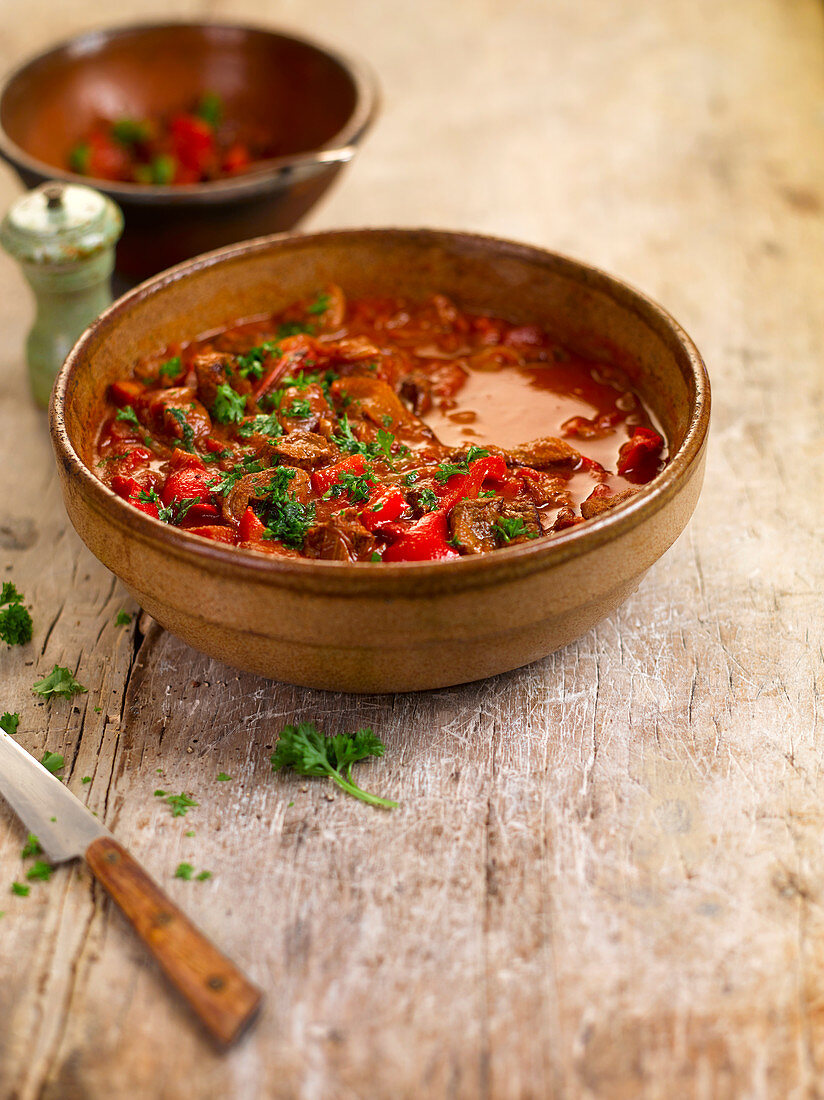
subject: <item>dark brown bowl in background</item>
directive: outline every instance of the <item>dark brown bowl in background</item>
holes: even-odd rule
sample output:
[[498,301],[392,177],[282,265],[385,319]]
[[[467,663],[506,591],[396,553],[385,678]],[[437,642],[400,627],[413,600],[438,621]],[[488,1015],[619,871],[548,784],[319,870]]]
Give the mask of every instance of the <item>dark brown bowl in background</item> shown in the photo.
[[[123,209],[126,229],[117,251],[117,271],[133,282],[203,252],[250,237],[293,228],[327,190],[373,121],[378,106],[375,82],[363,65],[307,40],[262,28],[205,23],[173,23],[132,26],[83,34],[25,63],[0,84],[0,152],[29,188],[52,178],[86,182],[113,198]],[[271,135],[272,158],[257,162],[249,172],[227,179],[182,186],[128,184],[78,176],[66,169],[68,153],[100,117],[146,117],[189,109],[204,91],[217,91],[224,101],[227,117],[248,128]]]
[[[158,622],[197,648],[236,667],[307,686],[358,692],[419,690],[469,681],[523,665],[575,639],[616,608],[635,589],[644,573],[676,539],[693,513],[702,482],[710,407],[709,383],[700,356],[687,335],[663,309],[616,278],[568,258],[508,241],[444,231],[381,229],[263,238],[197,259],[152,279],[117,301],[84,333],[67,358],[52,393],[51,430],[68,516],[82,539]],[[444,562],[364,563],[280,558],[218,544],[150,518],[118,497],[94,473],[94,446],[109,383],[125,374],[138,358],[192,335],[282,308],[333,281],[350,296],[405,295],[417,300],[440,290],[469,312],[492,313],[518,323],[538,323],[584,354],[618,356],[666,432],[672,458],[664,470],[628,502],[552,538]]]

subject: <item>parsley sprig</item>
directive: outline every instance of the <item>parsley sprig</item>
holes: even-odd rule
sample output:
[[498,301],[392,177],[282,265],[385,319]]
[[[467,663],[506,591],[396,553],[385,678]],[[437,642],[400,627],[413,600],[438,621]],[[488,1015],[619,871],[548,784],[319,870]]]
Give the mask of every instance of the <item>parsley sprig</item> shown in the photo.
[[389,809],[397,807],[398,803],[363,790],[352,778],[352,765],[371,756],[382,757],[385,751],[384,743],[367,727],[352,733],[328,737],[321,733],[313,722],[303,722],[296,726],[287,724],[281,732],[275,751],[269,759],[274,772],[290,767],[301,775],[331,778],[343,791],[369,804]]
[[0,639],[10,645],[24,645],[32,640],[33,623],[30,614],[23,604],[24,597],[11,582],[4,582],[0,591],[0,624]]
[[509,543],[515,539],[521,537],[525,537],[533,539],[538,537],[538,533],[529,530],[526,526],[522,517],[519,516],[511,517],[502,516],[492,527],[492,531],[497,535],[500,540]]
[[32,689],[34,693],[45,697],[62,696],[67,698],[77,694],[85,693],[89,690],[78,682],[68,668],[55,664],[50,674],[33,685]]
[[444,483],[454,476],[468,474],[470,465],[476,461],[489,455],[489,451],[472,445],[469,449],[465,458],[457,463],[442,462],[436,470],[434,476],[437,481]]
[[200,804],[184,793],[177,795],[169,794],[162,789],[154,790],[154,796],[163,800],[170,808],[173,817],[185,816],[189,808],[196,807]]
[[236,391],[226,382],[217,387],[215,400],[211,410],[215,420],[221,424],[240,423],[246,414],[246,398]]

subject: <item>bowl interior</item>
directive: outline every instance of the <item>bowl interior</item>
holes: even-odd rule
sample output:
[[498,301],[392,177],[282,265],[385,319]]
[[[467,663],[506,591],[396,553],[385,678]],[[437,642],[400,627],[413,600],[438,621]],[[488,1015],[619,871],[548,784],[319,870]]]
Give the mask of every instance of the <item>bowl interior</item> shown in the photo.
[[396,294],[421,299],[435,292],[445,293],[468,311],[498,314],[514,322],[539,322],[576,350],[621,366],[634,380],[666,433],[672,455],[683,443],[709,393],[697,391],[704,386],[702,362],[686,336],[661,309],[615,279],[569,259],[524,246],[467,235],[420,230],[355,230],[294,237],[261,239],[215,253],[156,278],[113,307],[88,335],[81,360],[72,363],[65,378],[65,423],[71,443],[85,464],[91,464],[95,425],[101,420],[106,385],[126,373],[138,357],[163,349],[168,344],[281,308],[331,282],[338,283],[349,297]]
[[98,118],[143,117],[189,109],[204,91],[215,91],[224,99],[226,118],[238,123],[238,137],[265,149],[267,157],[283,157],[327,146],[344,127],[355,110],[358,95],[355,81],[341,61],[312,44],[261,29],[215,25],[171,24],[88,34],[39,57],[18,71],[8,84],[0,102],[0,123],[11,141],[31,157],[65,171],[68,152]]

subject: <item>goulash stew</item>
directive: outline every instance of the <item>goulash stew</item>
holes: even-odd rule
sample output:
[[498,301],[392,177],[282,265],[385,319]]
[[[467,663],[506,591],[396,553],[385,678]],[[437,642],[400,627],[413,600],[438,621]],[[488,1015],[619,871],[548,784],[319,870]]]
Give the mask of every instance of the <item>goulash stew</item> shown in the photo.
[[239,324],[137,363],[130,375],[112,384],[97,446],[96,466],[100,478],[135,509],[203,538],[280,557],[369,562],[452,560],[549,537],[595,517],[632,496],[665,466],[666,447],[626,374],[613,365],[580,358],[539,327],[465,313],[442,294],[420,303],[393,298],[349,300],[332,285],[312,300],[300,301],[278,315]]

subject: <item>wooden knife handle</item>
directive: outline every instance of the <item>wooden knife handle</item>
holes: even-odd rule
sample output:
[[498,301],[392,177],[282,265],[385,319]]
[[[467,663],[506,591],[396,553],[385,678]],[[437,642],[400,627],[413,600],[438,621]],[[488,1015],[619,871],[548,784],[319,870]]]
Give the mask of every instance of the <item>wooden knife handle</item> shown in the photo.
[[231,1044],[254,1017],[260,1006],[262,994],[205,936],[170,900],[130,854],[114,838],[104,836],[93,841],[86,852],[86,860],[93,873],[128,919],[172,983],[186,1000],[214,1039],[223,1045]]

